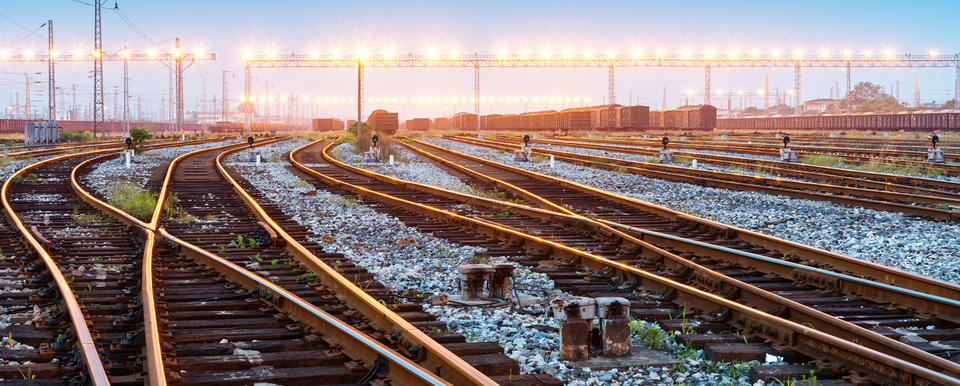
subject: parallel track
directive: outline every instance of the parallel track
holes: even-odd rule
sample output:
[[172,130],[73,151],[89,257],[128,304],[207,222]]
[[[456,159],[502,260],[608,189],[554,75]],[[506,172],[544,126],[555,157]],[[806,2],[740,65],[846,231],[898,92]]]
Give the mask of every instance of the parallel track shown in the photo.
[[[697,296],[692,288],[666,281],[641,270],[622,265],[627,264],[645,268],[674,279],[693,277],[692,282],[705,289],[718,290],[726,296],[733,295],[729,291],[739,288],[735,298],[745,296],[740,301],[746,300],[764,309],[781,301],[781,307],[771,309],[771,313],[788,313],[791,320],[812,321],[817,318],[818,328],[840,333],[844,328],[841,323],[822,317],[798,304],[764,296],[754,287],[737,284],[737,280],[723,277],[702,267],[691,269],[691,265],[678,266],[679,257],[675,256],[665,259],[665,255],[674,254],[636,240],[632,251],[603,235],[610,236],[610,230],[590,233],[590,225],[576,219],[563,219],[541,213],[541,218],[525,218],[535,211],[519,206],[512,206],[519,213],[512,218],[504,218],[496,216],[487,216],[482,219],[446,214],[451,218],[439,219],[441,223],[456,224],[462,229],[468,229],[488,237],[493,236],[512,246],[525,246],[528,255],[524,262],[533,263],[548,257],[559,258],[563,261],[573,257],[572,262],[561,263],[555,274],[564,275],[574,291],[584,293],[615,290],[616,277],[625,282],[641,279],[646,290],[665,290],[663,286],[671,287],[672,291],[685,292],[684,300],[678,304],[704,311],[712,311],[718,304],[701,298],[691,302]],[[356,169],[334,159],[324,151],[324,160],[337,167],[316,168],[311,172],[322,180],[341,188],[349,186],[347,190],[398,208],[407,213],[419,213],[422,218],[440,218],[442,214],[429,207],[417,206],[416,202],[436,201],[438,196],[450,198],[459,195],[448,191],[395,180]],[[797,298],[812,301],[830,301],[829,297],[817,296],[814,287],[794,286],[793,289],[798,290]],[[873,347],[885,347],[896,342],[865,331],[854,331],[862,339],[875,340],[876,344],[867,344]],[[735,316],[730,319],[713,317],[713,322],[720,322],[719,326],[730,327],[724,321],[736,326],[745,319]],[[544,236],[547,231],[561,239],[557,243],[521,233],[524,231]],[[769,282],[774,288],[790,282],[779,279],[756,277],[763,281],[749,280],[760,283]],[[719,306],[723,309],[735,309],[733,313],[750,313],[756,311],[739,307]],[[481,206],[491,204],[486,200],[474,197],[463,199]],[[370,191],[385,191],[402,192],[401,197],[395,198]],[[293,163],[300,169],[310,172],[303,164],[308,160],[303,159]],[[788,328],[789,322],[764,320],[775,324],[787,323],[773,329]],[[957,367],[941,359],[932,358],[933,362],[938,362],[948,367]],[[915,359],[915,363],[926,364],[931,358],[928,354],[924,360]],[[923,356],[913,349],[900,346],[901,350]],[[556,224],[568,222],[566,229],[557,229]],[[538,201],[534,197],[521,195],[533,203]],[[886,365],[898,365],[898,361],[890,360]],[[750,295],[740,294],[740,288],[745,292],[753,291]],[[593,254],[569,249],[576,247]],[[302,153],[309,155],[315,151],[305,150]],[[632,238],[620,232],[620,238]],[[744,272],[743,277],[757,276]],[[299,157],[299,149],[294,155],[295,161]],[[826,326],[824,322],[832,324],[838,328]],[[784,303],[792,312],[785,312]],[[764,332],[752,331],[762,337]],[[781,339],[775,334],[772,338],[776,341]],[[647,255],[646,251],[653,251],[654,255]],[[716,262],[704,261],[708,265]],[[424,192],[432,193],[429,197]],[[358,182],[362,187],[353,184]],[[846,328],[854,328],[848,324]]]
[[[942,220],[960,221],[960,212],[947,209],[941,209],[941,205],[960,206],[960,198],[935,197],[890,191],[849,187],[814,183],[740,174],[633,161],[610,157],[604,157],[540,148],[534,148],[532,153],[544,156],[553,156],[560,160],[583,165],[638,174],[650,177],[733,190],[748,191],[758,191],[772,194],[809,199],[904,213]],[[451,139],[462,142],[507,151],[515,150],[516,146],[510,146],[503,143],[457,137]]]

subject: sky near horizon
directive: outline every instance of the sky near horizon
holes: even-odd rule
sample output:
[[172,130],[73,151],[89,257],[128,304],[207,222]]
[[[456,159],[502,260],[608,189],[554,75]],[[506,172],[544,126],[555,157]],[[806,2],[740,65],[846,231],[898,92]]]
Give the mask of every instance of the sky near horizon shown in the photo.
[[[218,61],[196,63],[184,73],[185,109],[193,112],[202,96],[205,73],[209,111],[215,93],[220,101],[223,70],[235,72],[227,77],[233,109],[243,93],[243,53],[356,53],[360,48],[371,54],[442,53],[474,54],[563,52],[600,54],[610,52],[717,53],[838,53],[960,54],[960,35],[956,34],[960,2],[826,1],[784,2],[738,1],[649,2],[645,1],[336,1],[150,1],[108,0],[103,6],[103,47],[108,54],[128,45],[135,52],[147,52],[152,42],[171,52],[174,38],[180,37],[186,50],[218,53]],[[57,52],[92,52],[94,10],[89,0],[4,1],[0,9],[0,52],[46,52],[47,28],[30,33],[48,20],[54,20]],[[489,98],[589,98],[589,104],[601,104],[607,95],[608,75],[607,68],[481,68],[481,96]],[[473,68],[375,68],[364,71],[364,96],[372,98],[473,98]],[[615,75],[617,102],[662,107],[664,87],[671,109],[684,102],[684,94],[704,92],[703,68],[617,68]],[[261,98],[268,86],[270,95],[316,98],[356,98],[356,69],[300,68],[296,69],[254,69],[253,94]],[[914,74],[919,74],[921,101],[942,103],[953,98],[956,68],[853,68],[851,82],[870,81],[888,88],[900,81],[900,100],[913,101]],[[793,89],[793,69],[712,69],[712,91],[756,93],[764,88],[764,74],[770,74],[770,92]],[[130,91],[133,106],[141,99],[143,115],[158,115],[162,98],[168,98],[168,68],[159,63],[130,63]],[[0,75],[0,104],[7,105],[24,93],[25,73],[31,74],[34,105],[46,106],[46,64],[4,63]],[[61,106],[72,102],[71,90],[76,83],[78,105],[87,106],[93,97],[92,63],[62,63],[57,66],[57,84],[63,91]],[[835,68],[802,69],[802,99],[828,98],[836,81],[845,90],[846,72]],[[365,113],[379,107],[402,112],[401,119],[433,117],[474,110],[471,104],[366,104]],[[114,90],[122,91],[123,72],[121,63],[104,63],[106,107],[113,109]],[[315,106],[317,115],[347,117],[357,114],[355,104],[323,104]],[[481,113],[521,113],[524,105],[481,105]],[[527,111],[572,107],[529,103]],[[114,9],[114,4],[146,37],[141,37]],[[734,96],[733,107],[738,108],[741,102]],[[130,107],[135,118],[138,107]]]

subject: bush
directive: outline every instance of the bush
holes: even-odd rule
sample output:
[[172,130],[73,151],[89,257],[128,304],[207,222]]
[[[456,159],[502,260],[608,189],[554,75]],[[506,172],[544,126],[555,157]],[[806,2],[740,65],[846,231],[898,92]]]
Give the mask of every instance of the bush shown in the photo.
[[138,155],[143,153],[144,149],[143,147],[146,140],[151,139],[152,135],[149,131],[145,129],[131,128],[130,133],[134,153]]
[[108,203],[113,206],[142,221],[150,221],[157,202],[153,194],[146,190],[132,183],[119,183],[106,187],[110,197]]
[[80,130],[72,131],[64,130],[60,135],[60,143],[72,143],[91,142],[92,138],[89,132]]

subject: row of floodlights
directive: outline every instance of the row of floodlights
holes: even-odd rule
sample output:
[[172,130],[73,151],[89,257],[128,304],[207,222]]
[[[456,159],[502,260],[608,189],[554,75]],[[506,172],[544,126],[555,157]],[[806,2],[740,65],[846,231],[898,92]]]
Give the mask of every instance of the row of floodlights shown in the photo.
[[[605,57],[601,55],[588,50],[580,54],[575,54],[570,51],[565,51],[561,53],[554,53],[547,51],[541,51],[539,55],[525,51],[517,53],[509,53],[505,51],[498,52],[496,56],[499,59],[560,59]],[[724,54],[707,51],[702,54],[693,54],[688,51],[682,51],[678,56],[682,58],[716,58],[720,59],[727,58],[733,59],[740,58],[778,58],[787,56],[778,51],[773,51],[768,54],[761,53],[754,51],[744,54],[734,51]],[[638,59],[645,58],[676,57],[675,53],[667,56],[662,50],[655,53],[644,53],[635,50],[632,54],[622,54],[608,51],[605,56],[609,58],[627,59],[632,58]],[[425,56],[429,59],[449,59],[470,58],[472,55],[463,55],[455,51],[451,51],[447,54],[442,54],[436,51],[429,51]],[[862,57],[867,58],[888,58],[895,55],[889,51],[881,54],[874,54],[868,51],[860,55],[845,52],[838,54],[844,58]],[[364,50],[357,51],[352,55],[343,53],[338,50],[333,50],[329,56],[335,58],[368,58],[371,54]],[[403,58],[405,55],[398,55],[388,50],[376,58],[382,59]],[[252,59],[260,55],[250,51],[245,51],[245,58]],[[322,53],[312,50],[309,55],[312,58],[320,58]],[[264,55],[268,58],[276,58],[278,53],[270,51]],[[835,57],[831,53],[824,51],[820,53],[820,57]],[[793,57],[803,57],[805,53],[796,50]],[[933,57],[938,55],[936,51],[930,51],[926,56]]]

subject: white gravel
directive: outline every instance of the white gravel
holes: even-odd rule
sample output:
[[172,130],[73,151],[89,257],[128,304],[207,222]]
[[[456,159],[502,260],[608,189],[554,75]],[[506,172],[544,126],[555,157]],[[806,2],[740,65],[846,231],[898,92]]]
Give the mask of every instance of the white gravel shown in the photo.
[[186,146],[170,147],[158,149],[148,149],[141,155],[133,157],[130,168],[126,168],[123,154],[111,158],[94,166],[90,172],[80,178],[87,187],[108,198],[110,193],[107,187],[120,182],[128,182],[141,187],[145,186],[150,177],[154,172],[156,168],[167,162],[171,161],[178,156],[197,150],[240,142],[235,140],[229,140]]
[[[534,315],[505,308],[464,308],[425,305],[426,311],[434,314],[454,331],[462,333],[471,341],[495,342],[504,347],[505,354],[519,361],[522,374],[538,372],[554,375],[569,385],[590,385],[613,384],[627,385],[677,383],[712,385],[747,384],[747,370],[758,363],[730,365],[704,360],[702,350],[686,350],[675,344],[674,335],[664,333],[660,341],[663,349],[680,360],[683,365],[660,368],[645,368],[633,366],[623,370],[593,371],[570,362],[559,360],[559,338],[557,334],[541,331],[533,326],[557,327],[557,321],[544,313],[544,307],[536,306],[528,308]],[[362,158],[352,152],[353,145],[345,144],[334,149],[333,155],[345,162],[380,172],[386,171],[395,176],[412,176],[404,179],[424,183],[439,181],[433,185],[446,187],[460,183],[458,179],[412,154],[407,157],[411,163],[388,166],[362,163]],[[660,328],[655,324],[636,320],[631,322],[634,327],[633,344],[642,344],[641,331]],[[455,263],[440,256],[430,256],[433,251],[418,251],[416,261],[429,260],[445,264]],[[550,288],[550,280],[521,268],[517,270],[519,276],[529,276],[547,285],[539,289],[544,291]],[[381,269],[374,273],[384,282],[395,282],[396,278],[382,277],[399,271]],[[456,293],[455,283],[449,279],[445,287]],[[442,274],[455,275],[451,266],[444,267]],[[383,259],[378,256],[364,259],[380,263]],[[416,280],[422,280],[421,269],[415,269]],[[520,286],[529,286],[529,281],[519,278]],[[553,292],[550,297],[570,295]],[[441,267],[426,265],[427,271]],[[470,193],[471,187],[467,188],[459,191]],[[355,243],[354,239],[347,239],[348,243]],[[244,173],[248,178],[255,173]],[[414,268],[423,267],[419,262]],[[405,249],[398,252],[409,254]],[[353,259],[363,256],[351,255]],[[360,247],[370,247],[361,243]]]
[[386,162],[376,163],[364,163],[362,157],[354,152],[355,146],[350,143],[345,143],[334,148],[332,152],[335,157],[353,166],[367,169],[394,178],[471,194],[477,191],[459,179],[451,176],[443,170],[432,163],[397,145],[397,151],[400,155],[393,166]]
[[960,248],[956,236],[960,229],[955,223],[930,220],[908,215],[803,199],[798,199],[755,192],[734,191],[661,180],[630,174],[620,174],[598,169],[560,162],[552,169],[547,162],[535,163],[514,162],[509,154],[500,154],[487,148],[434,138],[433,143],[469,154],[581,183],[702,217],[881,264],[955,283],[960,283]]

